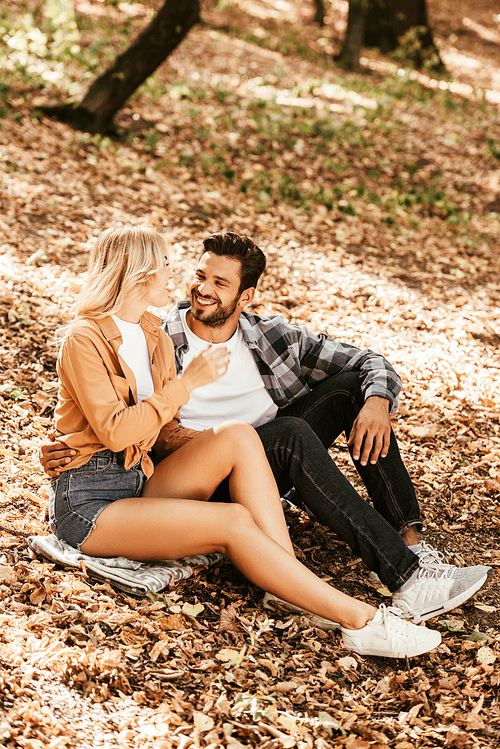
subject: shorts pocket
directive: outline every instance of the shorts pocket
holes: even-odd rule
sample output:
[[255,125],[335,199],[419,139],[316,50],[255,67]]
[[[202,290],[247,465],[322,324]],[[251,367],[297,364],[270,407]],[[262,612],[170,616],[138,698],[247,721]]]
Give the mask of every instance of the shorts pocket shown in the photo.
[[111,502],[124,498],[139,496],[143,483],[142,472],[134,469],[126,470],[120,468],[113,463],[107,470],[91,473],[71,472],[68,478],[68,504],[71,510],[78,512],[80,508],[94,500],[100,500]]

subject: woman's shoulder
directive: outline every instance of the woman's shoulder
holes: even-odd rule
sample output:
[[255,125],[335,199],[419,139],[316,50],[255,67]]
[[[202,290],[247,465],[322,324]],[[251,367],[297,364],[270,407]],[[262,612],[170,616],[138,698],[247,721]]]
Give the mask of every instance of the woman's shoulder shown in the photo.
[[85,339],[95,342],[101,340],[109,340],[119,335],[118,328],[110,315],[99,319],[87,318],[78,318],[71,323],[68,328],[66,333],[65,340],[67,342],[71,340],[75,341]]
[[90,318],[78,318],[71,322],[68,328],[68,335],[89,334],[94,332],[98,332],[108,320],[113,326],[114,324],[111,317],[107,315],[107,317],[98,319]]

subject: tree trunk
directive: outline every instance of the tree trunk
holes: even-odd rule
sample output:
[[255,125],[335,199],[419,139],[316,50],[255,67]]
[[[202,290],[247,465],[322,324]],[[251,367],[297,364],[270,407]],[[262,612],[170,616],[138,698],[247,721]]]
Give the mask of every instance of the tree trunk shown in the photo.
[[165,0],[164,4],[157,14],[126,51],[117,57],[113,64],[93,82],[82,100],[79,104],[69,103],[53,107],[43,107],[44,112],[69,123],[74,127],[92,132],[114,132],[113,117],[133,92],[149,77],[180,43],[194,24],[199,21],[199,0]]
[[325,11],[324,0],[314,0],[315,13],[314,15],[313,22],[318,23],[322,28],[324,25],[324,21]]
[[364,33],[365,29],[367,5],[366,0],[349,0],[349,4],[348,23],[345,38],[340,52],[336,59],[338,64],[345,69],[352,71],[360,71],[360,66],[359,60],[361,48],[364,42]]
[[429,27],[426,4],[426,0],[377,0],[377,2],[370,2],[366,17],[365,40],[365,46],[376,47],[385,53],[395,51],[400,45],[401,40],[410,30],[415,29],[415,44],[408,45],[408,55],[415,67],[421,67],[432,54],[436,61],[435,67],[444,67],[433,39],[432,33]]

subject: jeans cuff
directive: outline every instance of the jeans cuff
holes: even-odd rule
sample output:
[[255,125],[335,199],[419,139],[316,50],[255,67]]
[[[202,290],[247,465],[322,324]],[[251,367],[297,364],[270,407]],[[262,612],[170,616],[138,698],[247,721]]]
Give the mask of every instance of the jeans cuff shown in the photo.
[[419,519],[415,519],[417,520],[407,521],[405,525],[398,529],[398,533],[402,536],[406,533],[406,531],[413,527],[416,531],[420,532],[424,529],[423,522]]

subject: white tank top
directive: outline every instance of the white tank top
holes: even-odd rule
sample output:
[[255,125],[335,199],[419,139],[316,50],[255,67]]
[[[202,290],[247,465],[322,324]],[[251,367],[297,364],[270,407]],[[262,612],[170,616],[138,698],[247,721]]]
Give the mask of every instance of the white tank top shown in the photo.
[[123,341],[119,349],[119,354],[130,368],[134,375],[136,381],[137,397],[139,402],[152,396],[154,392],[154,388],[151,368],[150,357],[144,332],[141,327],[140,323],[135,324],[122,320],[113,314],[112,317],[120,331]]

